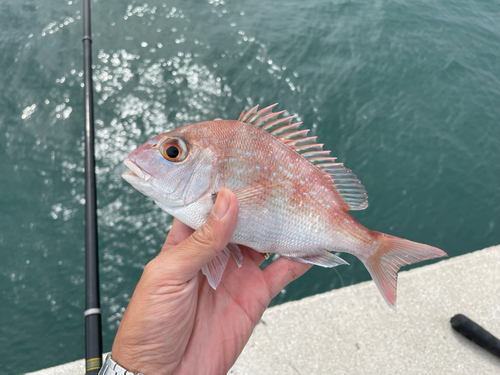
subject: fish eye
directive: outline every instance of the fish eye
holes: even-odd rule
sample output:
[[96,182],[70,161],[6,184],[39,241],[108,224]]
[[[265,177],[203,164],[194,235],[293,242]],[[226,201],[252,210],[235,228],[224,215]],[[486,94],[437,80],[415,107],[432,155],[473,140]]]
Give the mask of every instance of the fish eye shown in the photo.
[[174,162],[181,162],[186,158],[188,153],[188,149],[186,144],[182,138],[178,137],[170,137],[160,144],[159,150],[162,156],[169,161]]
[[174,159],[178,156],[179,152],[179,149],[176,147],[178,146],[169,146],[166,150],[165,152],[167,156],[168,157]]

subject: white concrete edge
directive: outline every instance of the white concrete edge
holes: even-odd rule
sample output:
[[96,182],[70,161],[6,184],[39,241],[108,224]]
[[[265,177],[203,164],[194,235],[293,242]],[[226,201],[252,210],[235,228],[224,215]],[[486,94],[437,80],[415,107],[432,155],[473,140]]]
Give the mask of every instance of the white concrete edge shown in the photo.
[[[464,313],[495,334],[500,337],[500,245],[498,245],[400,273],[398,284],[398,311],[394,312],[383,302],[372,280],[269,308],[265,313],[240,357],[231,370],[230,374],[357,374],[361,373],[380,374],[390,373],[419,374],[429,373],[466,374],[471,372],[485,374],[500,373],[500,360],[452,331],[448,320],[456,313]],[[83,374],[85,362],[81,359],[76,361],[34,372],[29,375],[61,375]]]

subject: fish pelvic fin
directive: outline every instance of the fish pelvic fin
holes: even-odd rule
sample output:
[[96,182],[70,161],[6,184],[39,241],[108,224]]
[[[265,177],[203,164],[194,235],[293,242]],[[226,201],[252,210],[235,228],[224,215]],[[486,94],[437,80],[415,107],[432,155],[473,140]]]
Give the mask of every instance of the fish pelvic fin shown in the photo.
[[434,247],[377,232],[372,232],[375,234],[374,251],[365,259],[361,259],[365,265],[384,299],[391,309],[396,310],[397,275],[400,268],[403,266],[412,264],[426,260],[449,256],[443,251]]
[[241,266],[243,258],[240,248],[235,244],[229,243],[218,255],[218,256],[211,261],[202,268],[202,272],[206,276],[210,286],[214,289],[216,289],[220,282],[224,271],[231,254],[240,268]]

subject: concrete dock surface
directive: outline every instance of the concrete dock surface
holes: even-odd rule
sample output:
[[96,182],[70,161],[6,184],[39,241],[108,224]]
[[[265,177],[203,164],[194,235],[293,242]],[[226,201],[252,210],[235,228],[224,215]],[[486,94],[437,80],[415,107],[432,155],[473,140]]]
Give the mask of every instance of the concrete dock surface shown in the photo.
[[[366,282],[270,308],[266,311],[241,355],[229,373],[234,375],[253,374],[434,374],[500,374],[500,360],[452,330],[449,319],[457,313],[466,315],[494,335],[500,338],[500,249],[499,245],[398,274],[398,311],[393,311],[385,304],[373,281]],[[84,360],[74,362],[31,373],[35,375],[84,374]]]

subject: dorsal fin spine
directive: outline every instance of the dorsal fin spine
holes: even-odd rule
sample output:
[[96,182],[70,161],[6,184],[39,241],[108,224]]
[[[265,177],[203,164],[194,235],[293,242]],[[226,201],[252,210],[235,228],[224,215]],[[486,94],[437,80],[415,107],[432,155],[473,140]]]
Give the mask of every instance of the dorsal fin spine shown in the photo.
[[308,158],[325,157],[329,157],[330,152],[329,150],[325,150],[323,151],[316,151],[308,152],[301,155],[305,157]]
[[322,150],[323,144],[314,144],[310,145],[306,145],[296,148],[296,151],[302,154],[302,153],[315,150],[320,151]]
[[283,141],[289,140],[293,140],[303,138],[305,138],[310,130],[308,129],[304,129],[304,130],[288,133],[286,133],[277,137],[279,139]]
[[294,116],[290,116],[283,118],[274,120],[274,121],[269,122],[262,126],[262,130],[263,129],[267,131],[271,131],[277,128],[284,126],[289,125]]
[[321,169],[335,169],[334,167],[336,163],[330,162],[325,162],[317,165],[316,166]]
[[317,167],[321,169],[321,165],[326,164],[332,163],[337,159],[334,157],[326,157],[312,158],[308,158],[306,157],[309,161]]
[[281,114],[285,112],[286,111],[281,111],[279,112],[273,113],[267,114],[269,115],[264,116],[257,121],[251,124],[257,125],[255,126],[260,127],[262,127],[263,126],[274,118],[276,118]]
[[284,141],[288,144],[291,144],[295,146],[296,147],[312,144],[315,144],[317,137],[315,136],[313,137],[309,137],[292,140],[290,140]]
[[335,183],[336,187],[340,189],[358,189],[358,190],[362,188],[362,185],[358,184],[360,186],[356,186],[356,184],[342,183]]
[[297,131],[300,126],[303,123],[301,122],[297,122],[277,129],[270,132],[270,134],[271,134],[277,137],[282,135]]
[[246,112],[247,111],[243,110],[240,115],[238,119],[238,121],[242,121],[243,118]]
[[251,116],[253,114],[257,111],[258,105],[248,111],[244,116],[241,121],[246,123]]
[[248,121],[248,122],[253,124],[254,122],[260,118],[269,114],[273,111],[271,110],[279,103],[276,103],[272,105],[262,109],[254,114]]

